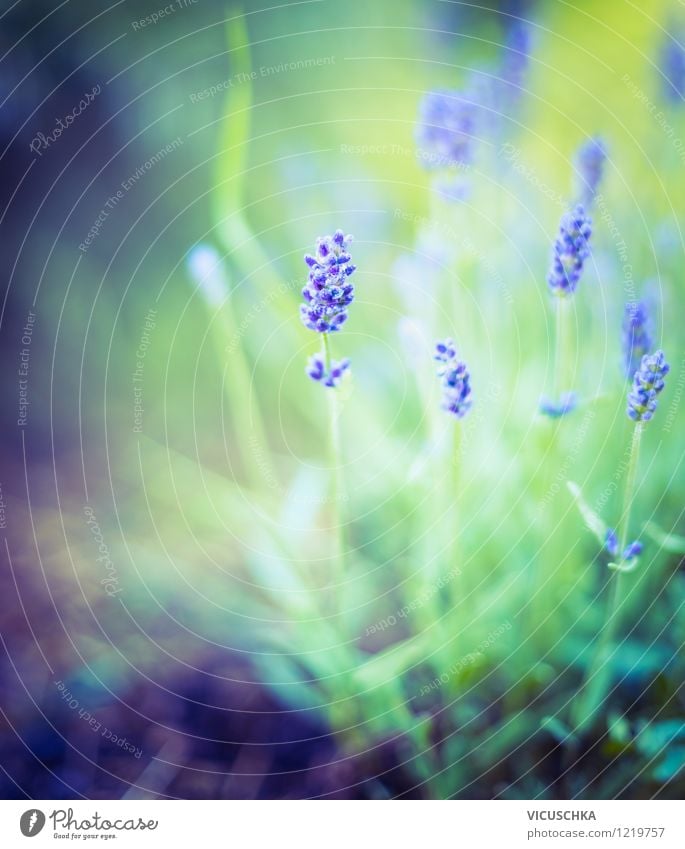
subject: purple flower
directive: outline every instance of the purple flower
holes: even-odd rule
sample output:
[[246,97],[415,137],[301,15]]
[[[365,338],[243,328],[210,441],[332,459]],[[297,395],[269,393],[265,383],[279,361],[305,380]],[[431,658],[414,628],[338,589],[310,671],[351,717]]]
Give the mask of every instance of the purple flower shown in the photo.
[[449,363],[456,358],[456,347],[451,339],[447,339],[444,341],[436,343],[435,348],[434,359],[439,362],[445,365]]
[[428,169],[441,168],[469,164],[472,159],[472,144],[475,125],[475,114],[477,106],[471,94],[453,90],[437,90],[424,94],[419,106],[419,121],[416,128],[415,137],[419,149],[417,155],[422,165]]
[[667,99],[674,103],[681,103],[685,97],[685,48],[680,41],[684,33],[676,27],[671,27],[672,35],[668,35],[661,52],[661,70],[663,77],[662,81],[664,93]]
[[558,296],[568,296],[574,293],[581,275],[584,263],[589,255],[589,239],[591,235],[591,220],[585,213],[582,205],[577,205],[573,211],[567,213],[562,217],[558,235],[555,241],[551,267],[547,278],[551,291]]
[[576,155],[576,168],[580,178],[580,198],[583,204],[590,206],[594,199],[602,177],[607,156],[606,145],[599,136],[595,136],[582,143]]
[[652,345],[651,324],[646,304],[642,301],[626,304],[622,328],[623,366],[626,377],[632,378],[639,367],[641,360],[649,351]]
[[[616,533],[613,528],[608,528],[606,534],[605,549],[612,558],[616,558],[619,552],[619,541]],[[624,550],[621,557],[622,561],[629,561],[639,556],[643,549],[643,544],[637,540],[630,543]]]
[[628,545],[624,551],[622,557],[623,560],[630,560],[640,555],[643,549],[643,544],[639,541],[634,541]]
[[441,379],[443,392],[442,408],[459,418],[463,418],[472,406],[472,396],[470,384],[470,375],[464,363],[458,360],[456,349],[451,339],[447,339],[435,345],[434,359],[439,363],[437,374]]
[[619,549],[619,544],[616,532],[613,528],[608,528],[606,533],[605,548],[608,554],[612,557],[616,557]]
[[554,418],[559,418],[573,411],[577,404],[577,397],[575,392],[571,391],[562,393],[558,401],[553,401],[547,398],[540,399],[539,409],[542,414]]
[[306,370],[307,375],[313,380],[331,388],[337,387],[348,370],[350,366],[350,360],[346,358],[340,361],[331,361],[330,369],[327,369],[323,355],[319,354],[315,354],[309,358]]
[[651,419],[657,407],[657,397],[664,387],[664,378],[670,367],[666,362],[663,351],[659,350],[653,354],[644,356],[638,369],[635,373],[631,392],[628,396],[627,413],[630,418],[637,422],[647,421]]
[[[521,22],[514,22],[507,34],[504,44],[504,52],[499,71],[500,83],[497,87],[495,102],[499,112],[508,103],[512,105],[518,100],[523,90],[525,75],[529,65],[531,42],[531,32],[529,27]],[[496,96],[501,91],[501,97]]]
[[354,299],[354,288],[349,278],[356,268],[352,263],[348,248],[353,236],[343,234],[343,230],[337,230],[334,235],[318,238],[315,256],[305,255],[305,261],[310,270],[307,283],[301,292],[305,302],[300,307],[302,321],[309,329],[321,333],[337,332],[348,317],[347,309]]

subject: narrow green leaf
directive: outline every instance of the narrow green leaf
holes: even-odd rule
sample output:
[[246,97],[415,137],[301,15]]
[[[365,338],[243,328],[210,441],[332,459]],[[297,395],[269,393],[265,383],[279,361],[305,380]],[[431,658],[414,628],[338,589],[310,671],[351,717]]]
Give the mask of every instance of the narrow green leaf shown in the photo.
[[639,564],[639,558],[632,558],[629,560],[616,563],[612,562],[608,564],[608,568],[613,571],[620,572],[626,574],[631,573],[636,570]]
[[541,728],[547,731],[560,743],[571,743],[575,742],[577,738],[571,729],[556,716],[548,715],[543,717],[540,724]]
[[574,481],[568,481],[567,486],[577,505],[587,527],[591,531],[603,547],[605,545],[608,526],[599,516],[587,503],[583,498],[581,489]]
[[430,652],[424,640],[419,636],[394,645],[380,652],[358,667],[356,677],[361,685],[369,687],[376,686],[387,680],[396,678],[403,673],[420,659],[426,656]]
[[672,553],[681,554],[685,554],[685,537],[675,534],[665,532],[657,525],[650,520],[645,527],[646,532],[662,549]]

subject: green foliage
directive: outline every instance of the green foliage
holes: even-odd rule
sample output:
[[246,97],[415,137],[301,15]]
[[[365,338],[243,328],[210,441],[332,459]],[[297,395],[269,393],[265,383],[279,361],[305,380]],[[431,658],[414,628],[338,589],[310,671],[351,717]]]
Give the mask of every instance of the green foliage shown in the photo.
[[[644,520],[658,504],[661,521],[679,522],[678,507],[659,497],[667,481],[681,483],[681,448],[670,434],[659,440],[655,425],[645,438],[648,472],[639,473],[633,515],[660,548],[628,563],[607,563],[600,557],[609,527],[619,524],[628,432],[624,414],[626,388],[619,373],[620,316],[626,296],[616,235],[630,245],[639,286],[653,272],[640,225],[620,201],[626,182],[635,188],[634,202],[663,228],[669,223],[645,177],[638,179],[623,132],[595,104],[577,105],[582,132],[568,115],[557,115],[537,141],[523,131],[515,142],[536,181],[483,154],[473,177],[473,210],[487,210],[491,169],[508,189],[497,196],[497,222],[432,199],[424,175],[407,162],[400,169],[412,183],[411,195],[391,183],[371,188],[362,176],[379,163],[352,160],[344,178],[364,192],[387,192],[389,209],[401,210],[383,225],[346,209],[334,219],[305,210],[319,192],[328,208],[347,207],[336,178],[326,182],[336,158],[326,160],[317,190],[302,190],[298,216],[274,233],[256,233],[254,129],[249,120],[261,93],[257,81],[228,92],[220,137],[214,196],[217,232],[233,269],[247,284],[229,303],[235,325],[249,301],[268,299],[261,317],[239,345],[248,357],[261,350],[253,389],[256,407],[271,409],[277,385],[281,434],[269,422],[266,449],[278,487],[250,483],[258,538],[244,562],[274,620],[261,637],[280,652],[254,658],[260,677],[289,705],[322,711],[346,748],[369,746],[378,735],[397,732],[409,741],[412,765],[432,795],[459,794],[496,769],[505,795],[516,796],[534,765],[516,759],[529,744],[542,760],[550,740],[572,755],[584,739],[605,734],[599,714],[578,733],[569,717],[583,675],[591,675],[608,601],[601,589],[613,570],[633,583],[620,605],[635,657],[628,663],[621,635],[601,671],[609,705],[622,705],[621,685],[639,673],[646,683],[667,670],[650,662],[652,641],[669,644],[659,625],[669,605],[659,589],[647,615],[639,615],[641,587],[661,573],[668,553],[683,553],[683,538]],[[569,352],[583,397],[578,411],[553,424],[534,415],[552,355],[544,338],[552,331],[543,281],[552,232],[549,201],[534,189],[543,176],[565,196],[572,178],[563,156],[550,170],[545,156],[570,122],[576,142],[600,128],[608,138],[617,175],[609,173],[595,224],[595,267],[586,272],[573,310]],[[316,343],[294,320],[299,285],[283,297],[274,295],[290,277],[303,278],[300,253],[276,242],[304,245],[339,224],[357,234],[360,300],[346,335],[355,373],[339,413],[347,501],[326,502],[329,472],[325,397],[302,375],[303,353]],[[395,322],[407,309],[392,272],[401,244],[428,232],[443,241],[447,257],[432,278],[436,310],[409,313],[424,338],[452,335],[472,366],[476,404],[455,453],[454,424],[436,411],[438,398],[425,351],[405,359]],[[651,780],[665,783],[680,775],[683,746],[662,753],[664,734],[680,739],[675,725],[647,724],[630,747],[630,723],[641,721],[645,708],[635,706],[610,725],[609,738],[634,769],[633,757],[649,760]],[[235,72],[250,69],[245,23],[236,17],[228,26],[229,59]],[[345,574],[327,577],[334,527],[342,522]],[[685,334],[659,312],[661,346],[678,356]],[[653,134],[647,143],[662,154],[653,182],[663,194],[665,174],[679,167]],[[680,275],[661,262],[663,304],[681,299]],[[410,149],[409,130],[420,91],[401,95],[407,126],[399,132]],[[288,158],[276,178],[275,197],[290,198]],[[590,775],[578,767],[573,780],[602,794]],[[253,450],[240,426],[233,436],[243,452]],[[506,299],[491,269],[506,271]],[[316,493],[298,509],[289,496]],[[556,45],[542,43],[538,61],[553,54]],[[533,70],[531,89],[544,88],[542,75]],[[273,327],[287,358],[273,352]],[[516,243],[492,238],[495,232],[512,234]],[[365,143],[374,141],[372,121],[365,127]],[[669,387],[661,404],[666,411],[674,396]],[[242,402],[226,388],[229,408]],[[312,476],[302,476],[302,463],[312,464]],[[550,793],[543,777],[536,794]],[[425,719],[440,711],[440,725]],[[565,483],[578,512],[564,496]],[[530,212],[528,227],[516,219]],[[593,541],[578,533],[581,522]]]

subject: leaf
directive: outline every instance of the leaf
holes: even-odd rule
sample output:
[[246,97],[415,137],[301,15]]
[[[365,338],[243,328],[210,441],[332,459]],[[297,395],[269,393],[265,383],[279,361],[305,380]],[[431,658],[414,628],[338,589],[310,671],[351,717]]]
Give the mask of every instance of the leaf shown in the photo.
[[[232,76],[242,80],[241,84],[227,88],[224,104],[224,115],[219,125],[219,153],[217,157],[212,205],[217,234],[227,252],[231,262],[235,263],[262,297],[260,303],[263,312],[279,324],[281,333],[286,340],[296,343],[297,335],[293,323],[280,323],[278,300],[274,298],[274,292],[292,289],[275,270],[273,261],[261,246],[245,214],[247,183],[250,176],[249,157],[253,108],[252,65],[249,35],[244,14],[238,13],[226,21],[226,39]],[[292,306],[286,299],[286,305],[289,310]]]
[[414,637],[394,645],[378,653],[357,668],[356,677],[362,685],[368,687],[374,687],[390,679],[394,679],[401,675],[410,667],[429,653],[429,649],[420,637]]
[[632,738],[630,725],[627,719],[619,713],[611,712],[608,718],[607,726],[609,735],[612,741],[625,745],[629,744]]
[[663,758],[658,765],[654,767],[652,774],[655,780],[665,783],[677,777],[685,767],[685,746],[679,745],[667,749]]
[[560,720],[557,716],[547,715],[541,719],[540,727],[548,732],[560,743],[573,743],[577,741],[577,738],[573,731]]
[[670,719],[643,725],[635,741],[637,746],[641,753],[648,757],[655,757],[664,752],[674,741],[685,742],[685,721],[678,719]]
[[567,481],[567,486],[571,494],[574,498],[587,527],[604,548],[606,540],[608,526],[599,516],[587,503],[583,498],[581,489],[574,481]]
[[308,677],[307,673],[295,659],[287,655],[264,654],[254,653],[251,660],[260,680],[281,702],[299,710],[321,709],[325,707],[329,698],[322,690],[319,682]]
[[639,564],[639,558],[636,557],[629,560],[616,563],[611,562],[607,564],[610,570],[627,574],[636,570]]
[[658,722],[644,723],[635,741],[638,749],[646,758],[657,761],[652,770],[652,777],[656,780],[662,782],[668,782],[677,776],[685,766],[685,722],[681,719],[671,719]]
[[646,533],[658,544],[661,549],[678,554],[685,554],[685,537],[663,531],[656,523],[649,521],[645,527]]

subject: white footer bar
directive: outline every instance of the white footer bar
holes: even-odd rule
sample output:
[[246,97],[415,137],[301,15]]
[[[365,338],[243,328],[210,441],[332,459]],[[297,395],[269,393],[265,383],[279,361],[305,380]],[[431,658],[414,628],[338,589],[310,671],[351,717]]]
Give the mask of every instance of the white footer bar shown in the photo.
[[648,847],[655,849],[683,849],[685,845],[685,802],[666,801],[529,802],[525,801],[380,801],[376,802],[332,801],[42,801],[26,802],[4,801],[0,803],[0,846],[6,848],[70,844],[102,846],[103,842],[118,847],[134,846],[203,849],[214,847],[297,847],[301,849],[364,849],[378,845],[417,849],[433,845],[462,848],[489,847]]

